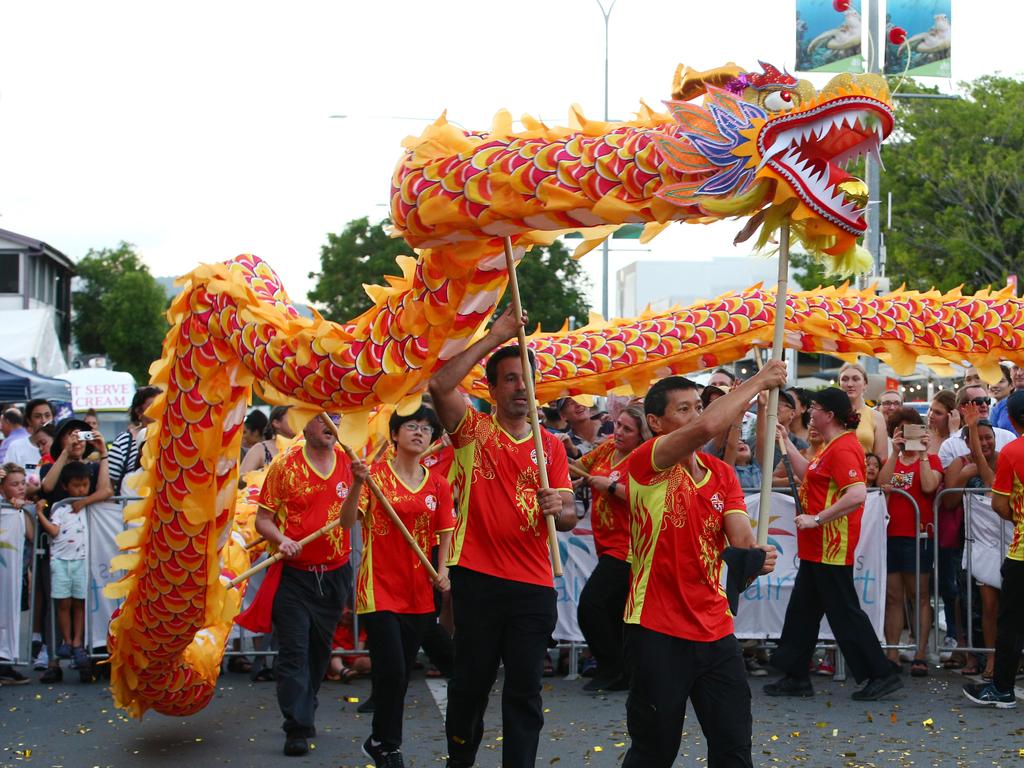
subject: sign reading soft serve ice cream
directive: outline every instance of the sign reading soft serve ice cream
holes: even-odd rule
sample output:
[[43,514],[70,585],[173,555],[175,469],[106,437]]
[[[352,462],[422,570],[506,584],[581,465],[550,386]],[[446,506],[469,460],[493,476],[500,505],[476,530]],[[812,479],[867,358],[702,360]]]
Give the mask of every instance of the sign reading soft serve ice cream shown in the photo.
[[136,389],[134,377],[130,373],[103,369],[88,368],[69,371],[58,377],[71,382],[72,392],[72,408],[77,413],[83,413],[91,409],[98,411],[125,411],[129,409]]

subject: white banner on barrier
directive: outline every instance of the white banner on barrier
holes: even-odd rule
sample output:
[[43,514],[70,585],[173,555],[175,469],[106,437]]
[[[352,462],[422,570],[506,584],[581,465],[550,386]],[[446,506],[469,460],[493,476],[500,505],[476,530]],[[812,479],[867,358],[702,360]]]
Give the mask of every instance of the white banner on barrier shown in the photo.
[[963,553],[962,567],[967,569],[969,559],[973,566],[972,574],[980,583],[999,589],[1001,588],[1001,567],[1012,539],[1014,527],[1013,523],[999,518],[992,508],[990,497],[976,494],[964,494],[964,500],[966,517],[965,522],[968,534]]
[[20,630],[23,557],[25,538],[24,514],[21,510],[3,509],[0,513],[0,659],[8,661],[18,660],[20,653]]
[[[735,634],[741,638],[776,638],[780,636],[788,603],[798,566],[793,499],[785,494],[773,494],[769,541],[779,549],[779,557],[774,572],[756,580],[742,595],[735,623]],[[883,636],[886,565],[886,499],[881,493],[872,492],[868,495],[862,520],[861,535],[855,554],[853,577],[860,601],[880,640]],[[557,596],[557,621],[554,639],[561,641],[584,642],[576,617],[579,595],[597,562],[597,558],[588,514],[572,532],[557,534],[564,567],[564,577],[554,579]],[[752,495],[745,499],[752,520],[756,522],[760,496]],[[824,619],[819,636],[826,639],[835,639]]]
[[[760,577],[742,594],[735,622],[735,635],[740,638],[778,638],[781,634],[786,610],[799,564],[794,520],[795,504],[790,495],[772,494],[769,530],[769,543],[775,545],[779,552],[775,570],[770,574]],[[853,568],[853,578],[860,602],[881,641],[883,635],[886,570],[886,499],[881,493],[871,492],[867,496]],[[759,507],[759,495],[746,497],[748,512],[756,525]],[[822,620],[819,638],[835,639],[827,622]]]
[[113,612],[122,601],[105,597],[102,590],[109,583],[117,580],[123,575],[123,571],[111,572],[110,561],[119,552],[114,538],[124,530],[123,509],[121,503],[108,501],[90,505],[87,509],[87,518],[89,526],[89,551],[87,556],[89,565],[89,580],[87,594],[88,620],[90,649],[106,646],[108,625]]

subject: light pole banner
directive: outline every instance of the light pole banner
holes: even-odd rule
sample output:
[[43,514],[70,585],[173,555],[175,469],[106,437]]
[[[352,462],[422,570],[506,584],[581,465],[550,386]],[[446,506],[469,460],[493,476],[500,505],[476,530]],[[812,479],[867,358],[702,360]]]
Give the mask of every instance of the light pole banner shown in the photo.
[[948,78],[952,77],[951,62],[951,0],[889,0],[886,7],[886,17],[884,45],[884,74]]
[[0,511],[0,659],[13,662],[19,659],[21,606],[23,556],[25,539],[24,513],[20,510],[6,508]]
[[865,71],[862,53],[862,29],[861,0],[796,0],[796,70],[807,72],[840,72],[861,73]]
[[[742,594],[735,623],[735,635],[740,638],[778,638],[781,634],[785,614],[799,562],[797,558],[793,498],[782,494],[772,494],[769,542],[777,547],[779,555],[774,573],[760,577]],[[883,635],[886,571],[886,532],[887,518],[885,497],[881,493],[869,492],[862,520],[861,534],[856,551],[853,575],[859,598],[880,641]],[[557,621],[554,639],[561,641],[583,642],[576,615],[580,594],[597,562],[597,557],[588,514],[572,532],[559,532],[558,537],[565,576],[554,580],[557,597]],[[748,513],[755,526],[759,507],[759,495],[746,496]],[[819,638],[834,639],[827,622],[823,619]],[[726,571],[723,567],[723,584]]]

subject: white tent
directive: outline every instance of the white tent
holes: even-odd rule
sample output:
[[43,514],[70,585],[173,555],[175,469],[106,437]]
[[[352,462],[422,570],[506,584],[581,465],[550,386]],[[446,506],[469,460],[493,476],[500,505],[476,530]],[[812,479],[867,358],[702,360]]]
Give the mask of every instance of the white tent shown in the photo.
[[24,368],[51,377],[69,370],[61,350],[59,338],[56,331],[53,307],[0,311],[0,348],[4,358]]

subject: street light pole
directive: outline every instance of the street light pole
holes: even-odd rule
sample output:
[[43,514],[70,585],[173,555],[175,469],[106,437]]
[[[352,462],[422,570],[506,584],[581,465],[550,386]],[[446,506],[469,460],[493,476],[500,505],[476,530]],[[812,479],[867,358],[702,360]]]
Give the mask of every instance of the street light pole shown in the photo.
[[[605,40],[604,53],[604,119],[607,123],[609,117],[609,21],[611,13],[617,0],[613,0],[606,9],[601,0],[596,0],[604,19]],[[605,319],[609,319],[609,245],[607,237],[602,244],[602,314]]]

